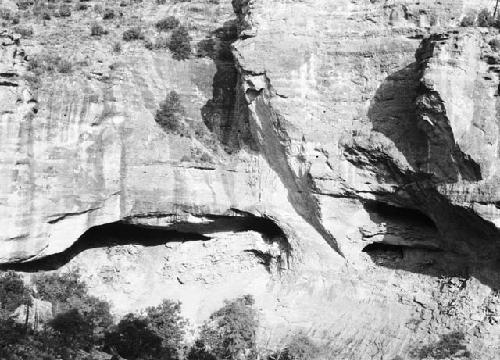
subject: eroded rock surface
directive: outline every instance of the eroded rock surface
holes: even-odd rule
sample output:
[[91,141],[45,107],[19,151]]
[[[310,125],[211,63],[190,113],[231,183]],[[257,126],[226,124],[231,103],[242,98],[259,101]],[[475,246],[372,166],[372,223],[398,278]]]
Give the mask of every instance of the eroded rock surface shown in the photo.
[[[235,57],[196,58],[183,62],[132,45],[111,60],[96,52],[102,61],[66,77],[48,78],[36,93],[22,77],[37,44],[2,33],[0,159],[0,224],[2,228],[0,258],[5,267],[28,271],[78,266],[93,293],[111,301],[117,314],[156,304],[164,297],[183,300],[185,314],[197,325],[222,304],[224,299],[254,293],[261,315],[260,345],[272,349],[294,331],[302,330],[331,348],[332,358],[361,359],[391,359],[454,329],[464,331],[476,358],[494,359],[499,350],[499,237],[498,128],[497,112],[500,54],[489,42],[498,35],[494,30],[458,28],[459,21],[469,9],[490,5],[485,1],[288,1],[234,0],[221,2],[219,15],[208,28],[223,35],[224,46],[231,46]],[[178,90],[187,113],[185,134],[166,133],[154,122],[154,114],[166,91]],[[182,2],[167,11],[182,14]]]

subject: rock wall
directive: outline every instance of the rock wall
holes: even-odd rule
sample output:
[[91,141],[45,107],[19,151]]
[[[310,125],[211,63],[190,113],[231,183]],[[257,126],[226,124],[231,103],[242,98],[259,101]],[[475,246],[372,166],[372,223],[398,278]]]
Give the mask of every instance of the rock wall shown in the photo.
[[[25,42],[3,32],[2,52],[13,61],[2,61],[0,96],[3,100],[0,133],[0,223],[2,227],[0,257],[4,267],[27,271],[79,268],[93,293],[112,302],[117,315],[157,303],[165,297],[181,300],[192,325],[199,324],[226,299],[251,292],[261,313],[260,345],[273,349],[295,331],[302,330],[331,349],[331,358],[360,359],[407,357],[411,349],[456,329],[464,332],[474,357],[493,360],[498,352],[500,304],[498,292],[499,214],[498,205],[498,53],[490,41],[497,36],[496,30],[458,28],[459,21],[468,11],[489,5],[488,1],[287,1],[233,0],[220,2],[219,17],[207,26],[212,32],[225,34],[223,47],[232,46],[234,56],[192,59],[182,63],[132,44],[120,55],[106,56],[100,47],[82,42],[96,62],[65,77],[50,75],[36,91],[22,78],[39,39]],[[154,113],[166,90],[177,89],[187,112],[184,133],[168,134],[154,122]],[[169,13],[182,14],[183,3],[168,8]],[[231,35],[236,24],[237,39]]]

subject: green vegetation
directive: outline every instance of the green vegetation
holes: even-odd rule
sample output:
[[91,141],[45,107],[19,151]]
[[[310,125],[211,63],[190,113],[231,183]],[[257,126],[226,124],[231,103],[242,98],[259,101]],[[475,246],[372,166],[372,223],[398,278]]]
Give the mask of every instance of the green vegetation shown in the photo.
[[418,348],[412,350],[411,356],[417,359],[467,359],[471,359],[471,353],[468,351],[465,339],[465,334],[459,330],[448,334],[441,335],[440,340],[434,343]]
[[[200,329],[198,338],[189,348],[184,342],[187,322],[181,315],[181,303],[165,299],[160,305],[146,308],[142,314],[127,314],[118,323],[114,324],[108,303],[90,295],[78,272],[40,274],[33,277],[30,285],[26,285],[21,276],[14,272],[0,273],[0,359],[11,360],[52,360],[56,359],[75,360],[117,359],[136,360],[253,360],[257,359],[278,360],[315,360],[319,351],[315,344],[304,335],[294,336],[283,350],[267,357],[258,354],[256,343],[256,333],[259,321],[252,296],[248,295],[226,302],[222,308],[214,312]],[[40,320],[16,319],[10,317],[14,312],[24,314],[18,310],[21,305],[29,312],[34,300],[50,302],[53,312]],[[434,350],[421,349],[421,354],[455,354],[463,349],[458,338],[458,345],[452,343],[447,350],[439,353]],[[438,343],[438,349],[444,347]]]
[[103,20],[110,20],[114,18],[115,16],[114,10],[109,8],[106,8],[104,11],[102,16]]
[[191,44],[190,46],[191,38],[186,27],[182,26],[178,26],[172,33],[169,44],[169,49],[172,53],[174,59],[179,60],[183,60],[188,59],[191,54]]
[[160,107],[157,111],[155,116],[155,120],[165,131],[170,132],[175,132],[180,130],[182,125],[182,120],[185,114],[185,110],[181,103],[178,93],[174,91],[170,91],[167,95],[164,101],[160,103]]
[[72,71],[72,64],[68,59],[64,59],[60,56],[47,53],[41,53],[29,59],[28,66],[28,70],[32,72],[38,76],[43,73],[56,71],[60,73],[68,73]]
[[201,343],[205,347],[205,351],[217,359],[227,359],[234,360],[243,358],[249,360],[257,358],[256,339],[256,332],[258,325],[257,313],[253,306],[254,302],[253,297],[248,295],[231,301],[227,301],[223,307],[212,314],[207,322],[202,326],[197,347],[202,348]]
[[124,41],[129,41],[140,40],[144,38],[144,36],[142,33],[141,29],[138,27],[132,27],[124,32],[122,37]]
[[71,15],[71,8],[69,5],[63,4],[59,7],[58,15],[61,17],[70,17]]
[[0,319],[5,319],[20,305],[31,305],[31,292],[24,285],[22,278],[15,272],[10,271],[5,273],[1,274],[0,279]]
[[461,21],[460,26],[465,27],[471,27],[475,26],[484,27],[493,27],[500,28],[500,14],[493,15],[488,9],[484,8],[477,13],[473,12],[468,13]]
[[34,32],[32,27],[30,26],[15,26],[13,29],[14,32],[19,34],[24,38],[28,38],[32,36]]
[[309,360],[318,359],[320,355],[320,349],[310,338],[303,334],[300,333],[293,336],[282,350],[270,356],[270,360]]
[[120,53],[122,49],[121,47],[121,43],[119,42],[115,42],[113,45],[113,49],[112,47],[113,52],[118,53]]
[[154,44],[154,48],[157,49],[164,49],[169,47],[169,42],[168,38],[162,36],[158,36],[155,40]]
[[186,322],[180,315],[180,303],[176,303],[165,299],[162,304],[156,307],[151,307],[146,310],[147,316],[140,316],[133,314],[127,314],[110,332],[106,334],[105,343],[105,349],[111,352],[116,352],[126,359],[152,359],[175,360],[180,358],[181,343],[185,332],[184,329]]
[[214,59],[216,56],[217,51],[216,50],[216,43],[214,39],[212,38],[208,38],[206,39],[202,39],[202,40],[198,42],[197,49],[197,56],[202,57],[208,57]]
[[107,34],[107,32],[104,28],[103,26],[98,23],[94,22],[91,26],[91,36],[99,36]]
[[[37,291],[33,293],[18,275],[12,272],[6,272],[0,279],[0,295],[10,300],[1,302],[6,304],[4,310],[8,315],[20,306],[28,306],[26,313],[26,323],[20,324],[15,322],[8,316],[4,316],[0,321],[0,359],[52,359],[61,358],[70,360],[79,358],[81,352],[90,352],[101,347],[104,336],[104,331],[111,326],[112,322],[108,304],[88,294],[86,286],[80,279],[78,273],[68,273],[61,275],[38,275],[33,282],[33,286]],[[53,314],[53,319],[45,322],[45,326],[41,328],[35,324],[29,324],[29,308],[35,296],[52,304]]]
[[176,17],[172,16],[169,16],[159,21],[155,25],[158,31],[167,31],[172,30],[180,26],[180,22]]

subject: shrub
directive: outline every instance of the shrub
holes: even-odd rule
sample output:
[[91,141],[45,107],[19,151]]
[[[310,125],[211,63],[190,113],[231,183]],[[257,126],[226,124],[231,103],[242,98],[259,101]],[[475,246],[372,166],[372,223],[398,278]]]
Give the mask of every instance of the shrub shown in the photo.
[[200,156],[200,160],[201,162],[212,163],[212,161],[213,161],[211,156],[207,153],[203,153],[201,157]]
[[180,26],[180,22],[176,17],[172,16],[169,16],[159,21],[155,25],[158,31],[165,31],[172,30]]
[[104,10],[103,17],[102,15],[103,20],[109,20],[114,18],[115,16],[114,10],[109,8],[107,8]]
[[191,6],[189,9],[189,11],[196,13],[200,13],[204,11],[205,10],[201,7],[195,6]]
[[0,18],[4,20],[11,20],[11,19],[13,15],[11,10],[7,8],[0,8]]
[[153,49],[154,45],[151,39],[145,39],[144,41],[144,45],[146,49],[151,50]]
[[60,59],[57,69],[60,73],[70,73],[72,70],[72,63],[69,61],[65,59]]
[[169,43],[168,38],[160,36],[155,39],[154,46],[155,49],[164,49],[169,47]]
[[312,360],[318,357],[320,352],[319,347],[311,341],[311,339],[305,335],[300,333],[293,336],[283,350],[273,357],[277,360]]
[[474,26],[475,22],[475,15],[471,13],[469,14],[467,14],[462,20],[460,26],[463,27],[470,27]]
[[421,347],[421,348],[412,350],[411,355],[419,359],[424,359],[428,358],[437,359],[446,359],[455,358],[459,356],[463,358],[470,358],[471,354],[467,349],[465,342],[465,337],[464,333],[460,331],[456,331],[448,334],[441,335],[440,340],[435,343]]
[[17,5],[19,10],[27,10],[31,4],[30,1],[17,1],[16,3]]
[[479,27],[486,27],[493,26],[494,24],[494,18],[488,9],[482,9],[479,13],[477,17],[477,23]]
[[169,44],[169,49],[172,53],[174,59],[179,60],[183,60],[188,59],[191,53],[191,48],[190,44],[191,38],[187,30],[184,26],[180,26],[174,30],[171,36]]
[[58,13],[60,17],[70,17],[71,15],[71,9],[69,5],[63,4],[59,7],[59,11]]
[[492,48],[492,49],[496,51],[500,50],[500,38],[493,38],[489,43],[489,44]]
[[13,28],[13,30],[14,32],[20,34],[22,37],[27,38],[31,37],[32,36],[34,32],[32,27],[30,26],[17,26]]
[[213,59],[216,55],[216,43],[214,39],[212,38],[207,38],[209,39],[204,39],[199,42],[197,46],[197,55],[201,57],[208,57]]
[[123,33],[123,40],[125,41],[129,41],[138,40],[143,38],[143,35],[141,29],[138,27],[134,27],[127,30]]
[[225,303],[223,307],[211,315],[209,320],[202,327],[200,334],[200,340],[212,355],[219,359],[229,359],[234,360],[242,358],[249,359],[255,359],[256,355],[256,332],[258,325],[257,314],[253,307],[254,301],[252,296],[248,295]]
[[121,43],[119,42],[115,42],[113,45],[113,49],[112,47],[113,52],[118,53],[120,53],[122,49],[121,47]]
[[181,127],[183,117],[185,113],[185,110],[180,101],[180,98],[177,92],[171,90],[167,95],[165,100],[160,103],[160,107],[157,111],[155,116],[155,120],[164,130],[169,131],[178,131]]
[[95,22],[91,24],[91,36],[100,36],[106,34],[107,34],[107,32],[103,27],[103,26]]
[[94,12],[98,14],[100,14],[104,12],[103,8],[101,4],[95,4],[93,8]]

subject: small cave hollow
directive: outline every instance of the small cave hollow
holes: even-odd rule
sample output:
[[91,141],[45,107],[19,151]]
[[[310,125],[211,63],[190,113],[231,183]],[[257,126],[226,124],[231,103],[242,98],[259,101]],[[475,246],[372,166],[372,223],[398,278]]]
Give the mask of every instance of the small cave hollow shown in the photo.
[[388,204],[380,201],[367,201],[364,205],[365,209],[370,213],[375,214],[382,219],[385,219],[397,222],[404,222],[409,223],[415,226],[419,226],[430,229],[434,229],[437,233],[437,228],[433,220],[428,216],[418,209],[406,208]]

